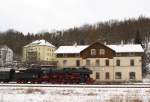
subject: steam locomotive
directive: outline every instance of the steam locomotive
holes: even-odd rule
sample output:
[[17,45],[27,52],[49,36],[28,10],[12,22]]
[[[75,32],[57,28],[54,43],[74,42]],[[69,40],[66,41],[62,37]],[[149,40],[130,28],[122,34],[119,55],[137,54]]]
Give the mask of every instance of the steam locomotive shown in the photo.
[[3,70],[5,71],[0,71],[0,82],[8,83],[8,82],[25,83],[44,83],[61,84],[78,84],[83,83],[88,84],[93,83],[93,81],[91,77],[90,79],[90,74],[92,74],[92,71],[86,68],[61,68],[63,69],[57,68],[29,68],[25,70],[20,70],[10,69],[9,71]]

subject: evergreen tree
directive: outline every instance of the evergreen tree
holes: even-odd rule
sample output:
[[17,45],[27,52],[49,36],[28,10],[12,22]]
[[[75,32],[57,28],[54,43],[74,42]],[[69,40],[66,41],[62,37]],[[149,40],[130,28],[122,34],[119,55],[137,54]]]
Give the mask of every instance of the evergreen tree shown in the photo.
[[134,43],[137,44],[142,44],[142,40],[141,39],[139,30],[138,29],[136,34]]

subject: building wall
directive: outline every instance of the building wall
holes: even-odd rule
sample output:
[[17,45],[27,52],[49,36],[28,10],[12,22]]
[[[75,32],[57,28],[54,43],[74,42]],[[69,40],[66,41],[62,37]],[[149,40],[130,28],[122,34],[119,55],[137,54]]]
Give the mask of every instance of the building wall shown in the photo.
[[6,64],[5,62],[6,65],[13,64],[13,52],[9,47],[6,55]]
[[[82,58],[79,57],[75,58],[72,57],[68,58],[57,58],[58,63],[57,66],[61,68],[66,67],[78,67],[76,65],[76,61],[79,60],[80,60],[80,65],[82,66],[83,65],[83,61]],[[63,61],[64,61],[66,60],[67,62],[64,66]]]
[[[129,74],[131,72],[135,72],[135,80],[138,81],[142,81],[142,64],[141,59],[142,61],[141,57],[137,56],[131,57],[114,57],[113,59],[103,58],[91,58],[83,59],[79,57],[77,58],[57,58],[58,62],[58,67],[71,67],[76,67],[76,60],[80,60],[80,67],[83,67],[84,66],[92,70],[93,72],[94,73],[90,76],[93,78],[97,81],[132,81],[128,78],[130,77]],[[115,73],[117,72],[121,72],[122,76],[121,74],[121,79],[115,79]],[[105,73],[107,72],[109,72],[110,75],[108,76],[111,78],[107,79],[106,80]],[[130,60],[134,60],[134,66],[131,66],[130,64]],[[96,79],[96,73],[98,72],[100,76],[100,79]],[[106,66],[105,60],[109,60],[109,66]],[[117,66],[116,63],[117,60],[120,60],[120,66]],[[96,64],[96,60],[99,60],[100,62],[99,66],[97,65]],[[64,60],[67,60],[67,64],[64,66],[63,63]],[[90,65],[87,65],[86,62],[88,60],[90,60]]]
[[56,54],[53,52],[57,49],[56,48],[47,46],[37,45],[29,45],[31,46],[27,46],[23,47],[23,62],[27,61],[28,52],[36,52],[37,54],[37,61],[55,61],[56,59]]
[[0,49],[0,66],[4,66],[13,64],[13,51],[9,48],[6,46],[2,46]]

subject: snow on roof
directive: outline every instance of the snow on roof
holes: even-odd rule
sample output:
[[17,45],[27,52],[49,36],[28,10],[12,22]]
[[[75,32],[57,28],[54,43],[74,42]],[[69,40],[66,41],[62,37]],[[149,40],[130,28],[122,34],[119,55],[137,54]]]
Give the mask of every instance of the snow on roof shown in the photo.
[[[122,45],[105,45],[108,47],[118,53],[125,53],[128,52],[126,53],[133,52],[144,52],[144,51],[141,45],[137,44],[136,45],[134,44],[126,44]],[[65,53],[69,53],[67,54],[71,53],[69,54],[74,53],[79,53],[83,50],[87,48],[89,45],[84,45],[82,46],[79,45],[75,46],[61,46],[54,52],[58,54]]]
[[75,45],[77,46],[73,45],[75,46],[61,46],[54,52],[58,54],[61,53],[63,53],[66,54],[64,53],[68,54],[66,53],[70,54],[75,53],[79,53],[83,50],[89,46],[87,45]]
[[55,47],[55,46],[43,39],[42,40],[38,40],[34,41],[28,45],[32,44],[41,45],[43,45],[51,47]]
[[107,45],[107,46],[116,52],[120,53],[133,52],[144,52],[144,51],[141,45],[139,44],[126,44],[122,45]]

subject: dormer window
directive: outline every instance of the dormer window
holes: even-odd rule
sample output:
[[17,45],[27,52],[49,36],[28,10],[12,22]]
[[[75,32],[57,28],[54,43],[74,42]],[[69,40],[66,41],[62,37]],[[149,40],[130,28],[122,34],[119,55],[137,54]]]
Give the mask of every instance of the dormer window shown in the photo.
[[91,53],[92,57],[94,55],[96,55],[96,49],[91,49]]
[[105,50],[104,49],[100,49],[100,55],[105,55]]

